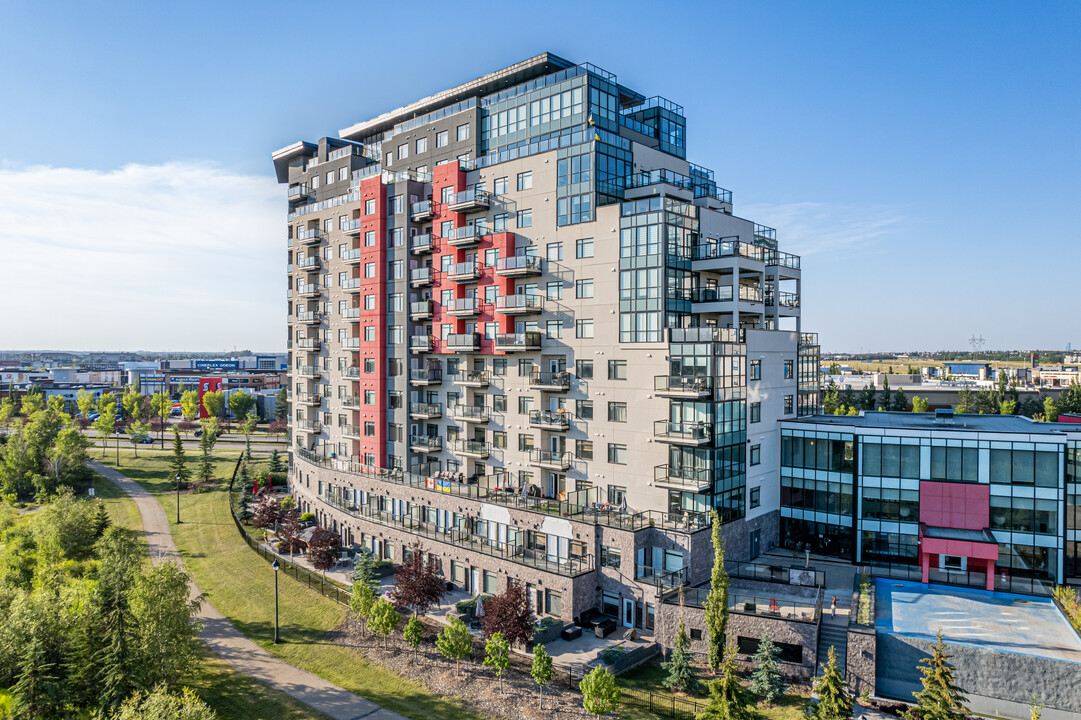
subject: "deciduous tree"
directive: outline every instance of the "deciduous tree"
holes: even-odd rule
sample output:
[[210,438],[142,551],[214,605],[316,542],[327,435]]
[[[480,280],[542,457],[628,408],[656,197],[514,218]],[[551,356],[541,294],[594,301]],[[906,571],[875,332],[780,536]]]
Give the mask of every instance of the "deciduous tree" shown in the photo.
[[696,715],[696,720],[750,720],[751,716],[736,672],[735,658],[736,648],[731,643],[726,649],[721,678],[709,682],[710,701],[704,710]]
[[124,416],[130,420],[138,419],[143,405],[143,395],[135,385],[130,385],[125,391],[121,399]]
[[234,418],[239,422],[244,422],[254,407],[255,403],[255,399],[253,395],[242,390],[238,390],[230,395],[228,399],[228,407]]
[[102,457],[104,458],[108,438],[115,431],[116,421],[116,407],[115,402],[104,402],[99,404],[99,418],[93,422],[93,427],[97,431],[102,447]]
[[135,457],[138,457],[138,444],[148,437],[151,430],[150,423],[135,419],[128,426],[127,431],[130,441],[133,445]]
[[280,517],[280,500],[269,495],[259,497],[252,509],[252,526],[262,529],[273,527]]
[[76,405],[80,414],[83,418],[87,418],[95,409],[96,399],[94,394],[84,389],[79,389],[76,394]]
[[334,566],[340,556],[341,539],[338,534],[323,528],[317,528],[313,533],[308,543],[308,558],[314,568],[324,572]]
[[598,666],[585,675],[581,681],[579,687],[583,697],[583,706],[587,712],[597,717],[604,715],[615,709],[620,697],[620,691],[616,685],[614,676],[604,667]]
[[180,402],[182,410],[182,414],[184,418],[190,421],[194,421],[199,415],[199,400],[198,391],[194,390],[186,390],[181,395]]
[[534,645],[531,673],[532,678],[538,687],[539,695],[539,706],[543,709],[543,692],[544,686],[553,678],[552,659],[543,644]]
[[436,641],[436,647],[444,657],[455,661],[456,667],[456,673],[460,674],[460,661],[470,655],[472,651],[472,636],[468,628],[460,618],[452,617],[449,622],[438,635]]
[[484,603],[484,614],[482,618],[482,631],[485,637],[490,637],[498,633],[510,644],[524,645],[532,638],[536,617],[530,606],[527,593],[523,586],[511,580],[503,591]]
[[423,639],[424,629],[424,625],[415,617],[411,617],[408,621],[403,631],[403,637],[408,646],[414,650],[414,662],[418,661],[419,646]]
[[352,589],[352,593],[349,603],[349,607],[356,617],[362,620],[366,631],[367,629],[368,617],[371,609],[378,597],[370,585],[359,581],[354,581]]
[[168,417],[170,413],[172,405],[172,401],[167,393],[163,391],[159,391],[151,396],[150,401],[150,406],[154,417],[160,420]]
[[929,411],[929,401],[925,398],[921,398],[917,396],[914,396],[912,402],[912,412],[917,413],[925,413]]
[[59,433],[47,453],[47,466],[56,483],[71,484],[85,472],[88,459],[88,450],[91,446],[91,441],[74,428],[66,428]]
[[276,396],[274,415],[277,420],[287,420],[288,416],[288,393],[287,389],[283,387],[279,391]]
[[181,677],[193,671],[200,663],[201,653],[197,633],[202,623],[193,622],[201,605],[201,598],[190,599],[190,576],[177,562],[164,562],[153,566],[137,575],[131,594],[131,610],[137,624],[137,648],[142,687],[151,687],[162,684],[167,688],[175,688]]
[[384,637],[384,651],[388,650],[388,640],[389,636],[401,621],[401,616],[390,601],[385,598],[379,598],[370,609],[368,619],[368,626],[374,633]]
[[409,558],[400,565],[395,574],[395,586],[391,592],[391,597],[397,604],[411,607],[415,615],[425,613],[433,605],[437,604],[446,593],[446,585],[436,570],[435,561],[418,539],[411,545]]
[[225,406],[225,397],[223,392],[219,391],[213,391],[209,392],[205,392],[202,397],[202,404],[205,411],[209,417],[218,418],[222,416]]
[[502,633],[496,632],[487,639],[483,664],[486,667],[492,668],[499,681],[500,694],[503,694],[502,674],[508,668],[510,663],[509,654],[509,645]]

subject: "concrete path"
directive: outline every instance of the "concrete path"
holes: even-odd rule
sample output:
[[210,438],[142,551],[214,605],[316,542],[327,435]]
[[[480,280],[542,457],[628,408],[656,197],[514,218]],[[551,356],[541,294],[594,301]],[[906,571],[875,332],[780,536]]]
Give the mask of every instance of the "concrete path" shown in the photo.
[[[336,720],[406,720],[402,716],[345,690],[322,678],[281,661],[239,632],[232,624],[204,599],[197,618],[204,624],[199,636],[216,654],[240,672],[281,691]],[[99,462],[91,461],[92,469],[115,484],[132,498],[140,511],[151,558],[155,564],[167,560],[182,561],[171,535],[168,520],[155,497],[135,482]],[[201,594],[194,581],[191,586],[193,598]]]

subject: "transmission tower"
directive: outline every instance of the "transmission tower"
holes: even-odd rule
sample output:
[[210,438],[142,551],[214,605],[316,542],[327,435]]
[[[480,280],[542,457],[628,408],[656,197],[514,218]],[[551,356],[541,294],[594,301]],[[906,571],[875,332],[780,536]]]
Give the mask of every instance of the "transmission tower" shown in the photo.
[[972,349],[972,352],[974,355],[980,352],[986,341],[981,334],[978,338],[974,333],[968,341]]

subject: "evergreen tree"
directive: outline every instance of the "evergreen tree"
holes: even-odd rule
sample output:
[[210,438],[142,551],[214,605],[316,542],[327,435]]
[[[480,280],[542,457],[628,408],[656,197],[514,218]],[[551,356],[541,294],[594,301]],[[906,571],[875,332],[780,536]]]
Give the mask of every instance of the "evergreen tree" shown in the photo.
[[734,645],[729,645],[724,657],[722,677],[710,682],[709,689],[711,698],[705,709],[696,715],[696,720],[750,720],[751,715],[743,696],[743,692],[736,674],[735,655],[736,650]]
[[375,557],[369,548],[362,548],[356,552],[354,563],[354,567],[353,580],[354,584],[359,582],[367,586],[374,592],[378,591],[379,585],[379,581],[376,575],[376,566],[379,561]]
[[92,529],[95,540],[100,539],[104,534],[107,529],[111,526],[112,522],[104,503],[99,499],[95,504],[95,508]]
[[130,606],[129,598],[141,561],[139,547],[132,533],[125,528],[115,526],[108,529],[98,544],[101,563],[96,591],[98,605],[101,609],[102,621],[102,647],[94,658],[98,671],[99,705],[105,709],[116,708],[135,688],[135,676],[130,669],[135,665],[138,627]]
[[714,550],[714,556],[710,591],[705,602],[705,614],[708,636],[707,659],[710,670],[715,674],[723,663],[723,651],[726,641],[726,625],[728,617],[728,599],[729,577],[724,568],[724,544],[720,516],[717,510],[713,510],[711,515],[712,523],[712,534],[711,539]]
[[22,649],[20,660],[20,672],[18,680],[12,689],[11,717],[20,720],[34,720],[56,717],[62,703],[63,691],[54,663],[49,662],[47,651],[39,633],[35,632]]
[[669,673],[663,684],[673,692],[691,692],[697,687],[697,681],[690,660],[690,641],[686,631],[684,620],[681,615],[671,656],[668,661],[661,664],[662,668]]
[[1043,418],[1045,422],[1056,422],[1058,418],[1059,412],[1055,401],[1049,396],[1044,399],[1043,412]]
[[852,702],[847,693],[845,684],[837,667],[837,657],[835,648],[831,645],[828,651],[828,662],[823,675],[815,680],[814,691],[818,697],[818,701],[811,709],[809,713],[810,720],[846,720],[851,717]]
[[288,416],[288,393],[287,389],[283,387],[279,391],[276,396],[276,400],[274,412],[275,418],[279,420],[286,420]]
[[540,702],[539,705],[543,709],[543,688],[553,678],[552,662],[552,658],[547,652],[543,644],[534,645],[531,673],[534,682],[538,685]]
[[913,693],[917,703],[903,716],[908,720],[963,720],[968,713],[965,704],[967,700],[962,691],[956,684],[954,669],[948,662],[947,647],[940,629],[937,635],[936,642],[931,646],[932,656],[918,661],[925,666],[920,668],[923,690]]
[[892,410],[892,398],[888,378],[883,378],[883,387],[881,403],[881,410],[888,411]]
[[772,642],[768,634],[763,633],[758,649],[754,657],[757,667],[752,675],[751,691],[770,704],[774,704],[783,694],[785,688],[780,673],[780,668],[777,658],[779,650]]
[[174,427],[173,455],[170,462],[171,480],[183,487],[187,484],[191,476],[190,470],[186,467],[186,459],[179,429]]
[[273,473],[280,473],[286,471],[281,459],[279,451],[275,448],[270,455],[268,466],[268,472]]
[[899,388],[894,392],[892,404],[892,409],[895,411],[908,411],[908,402],[904,390]]
[[504,671],[508,668],[510,663],[509,656],[509,644],[500,632],[496,632],[487,639],[485,650],[484,666],[492,668],[499,681],[500,694],[503,694],[503,685],[502,676]]
[[860,392],[859,397],[859,405],[860,409],[867,411],[875,410],[875,404],[876,392],[873,384],[869,384],[865,389]]
[[823,393],[822,399],[823,413],[829,415],[834,415],[840,405],[840,395],[839,390],[834,382],[831,378]]

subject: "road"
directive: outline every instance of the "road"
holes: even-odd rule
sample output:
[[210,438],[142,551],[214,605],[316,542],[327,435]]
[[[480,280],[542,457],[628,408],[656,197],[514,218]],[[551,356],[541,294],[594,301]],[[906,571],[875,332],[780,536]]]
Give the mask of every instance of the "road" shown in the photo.
[[[347,691],[318,676],[283,662],[243,635],[220,613],[204,599],[197,619],[203,623],[199,636],[216,654],[240,672],[281,691],[336,720],[407,720],[403,716]],[[152,562],[157,563],[169,560],[183,563],[171,535],[167,517],[155,497],[137,483],[105,465],[92,461],[90,465],[94,471],[112,482],[131,497],[140,511]],[[199,597],[201,593],[193,580],[191,584],[191,597]],[[253,562],[260,562],[253,554]]]

